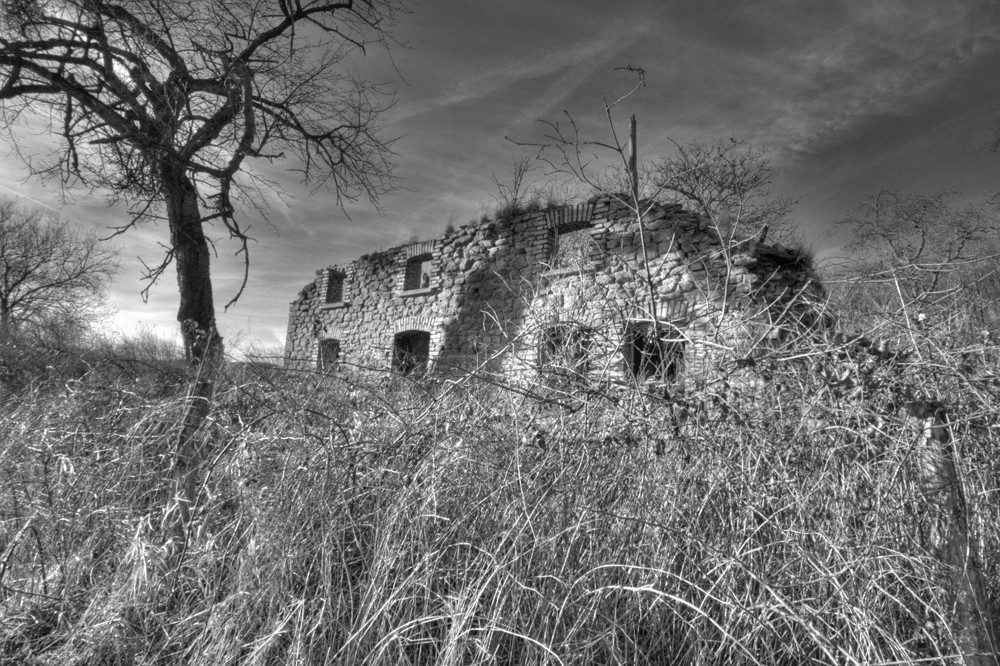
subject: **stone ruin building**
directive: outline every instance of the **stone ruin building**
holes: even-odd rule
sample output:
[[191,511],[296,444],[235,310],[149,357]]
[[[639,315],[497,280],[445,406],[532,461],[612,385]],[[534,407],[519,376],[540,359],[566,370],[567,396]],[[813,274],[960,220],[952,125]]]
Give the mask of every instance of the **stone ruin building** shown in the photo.
[[723,245],[716,230],[702,217],[675,204],[653,204],[639,225],[633,211],[607,195],[583,203],[521,213],[506,219],[465,225],[436,239],[411,243],[320,269],[291,304],[285,355],[287,367],[305,370],[334,371],[340,368],[391,369],[401,374],[488,371],[533,381],[543,375],[589,377],[610,381],[677,381],[711,364],[716,350],[772,345],[780,341],[814,311],[809,302],[824,295],[808,259],[779,245],[766,245],[757,237]]

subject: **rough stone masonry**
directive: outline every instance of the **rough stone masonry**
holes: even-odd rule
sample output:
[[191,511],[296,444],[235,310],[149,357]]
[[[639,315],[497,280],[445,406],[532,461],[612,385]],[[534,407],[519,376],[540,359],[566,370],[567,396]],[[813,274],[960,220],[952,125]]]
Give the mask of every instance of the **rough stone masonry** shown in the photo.
[[711,364],[718,351],[769,345],[809,322],[815,301],[824,295],[808,259],[799,252],[760,242],[757,237],[726,243],[706,219],[675,204],[650,204],[640,223],[632,209],[607,195],[583,203],[521,213],[508,219],[467,225],[436,239],[412,243],[323,268],[291,304],[285,358],[288,368],[329,371],[345,368],[390,369],[400,373],[490,371],[530,380],[546,374],[601,378],[613,381],[678,381]]

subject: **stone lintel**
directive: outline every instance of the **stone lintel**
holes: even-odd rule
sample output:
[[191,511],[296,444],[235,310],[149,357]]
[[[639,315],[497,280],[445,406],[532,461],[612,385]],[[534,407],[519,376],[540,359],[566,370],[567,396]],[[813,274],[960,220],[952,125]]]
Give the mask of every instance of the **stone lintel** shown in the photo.
[[437,293],[440,288],[433,286],[427,287],[400,291],[397,295],[403,298],[426,295]]

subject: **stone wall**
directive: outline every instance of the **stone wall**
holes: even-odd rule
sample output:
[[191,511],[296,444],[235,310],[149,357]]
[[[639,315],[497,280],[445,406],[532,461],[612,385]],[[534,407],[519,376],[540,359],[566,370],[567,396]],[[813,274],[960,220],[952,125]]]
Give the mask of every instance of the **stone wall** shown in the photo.
[[[467,225],[438,238],[366,255],[350,263],[321,269],[290,306],[285,364],[298,369],[361,367],[409,372],[424,367],[436,372],[482,369],[507,372],[511,377],[536,377],[538,373],[581,372],[617,380],[635,376],[668,379],[709,363],[715,350],[746,344],[749,335],[763,341],[802,321],[810,300],[822,295],[808,262],[794,252],[748,239],[725,251],[706,221],[676,205],[654,205],[639,225],[629,209],[606,196],[581,204],[525,213],[509,220]],[[662,341],[650,346],[654,318]]]

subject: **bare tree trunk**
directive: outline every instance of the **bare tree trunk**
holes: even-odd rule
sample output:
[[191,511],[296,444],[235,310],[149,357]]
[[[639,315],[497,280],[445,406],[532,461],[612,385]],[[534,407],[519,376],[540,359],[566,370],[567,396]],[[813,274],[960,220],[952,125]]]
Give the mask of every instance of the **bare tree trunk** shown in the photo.
[[217,333],[210,270],[209,246],[203,230],[197,191],[194,184],[182,167],[167,164],[162,167],[162,178],[171,236],[171,246],[176,267],[180,294],[180,303],[177,318],[180,324],[187,358],[191,365],[192,378],[187,392],[184,416],[175,440],[172,467],[173,493],[164,520],[168,556],[173,560],[186,548],[192,509],[195,505],[206,453],[196,434],[210,412],[214,392],[213,377],[223,352],[222,340]]
[[197,191],[194,184],[182,167],[175,165],[165,165],[162,169],[163,186],[171,237],[171,245],[177,272],[180,300],[177,318],[180,323],[188,360],[198,364],[206,360],[213,364],[222,353],[222,342],[217,333],[210,270],[210,255],[208,243],[203,230]]
[[190,384],[186,397],[185,413],[174,443],[174,454],[172,462],[171,479],[173,493],[166,510],[163,527],[166,540],[168,559],[175,560],[187,547],[191,513],[196,504],[199,484],[203,471],[202,467],[207,457],[206,445],[197,438],[197,432],[209,414],[213,400],[214,384],[210,379],[197,378]]
[[920,487],[928,506],[937,509],[929,534],[930,548],[951,572],[952,629],[965,664],[969,666],[997,666],[999,653],[997,620],[989,612],[986,584],[971,544],[967,506],[958,477],[946,414],[940,405],[921,400],[908,403],[904,414],[916,431],[914,451]]
[[9,307],[4,303],[0,303],[0,343],[5,343],[11,340],[12,336],[12,325]]

